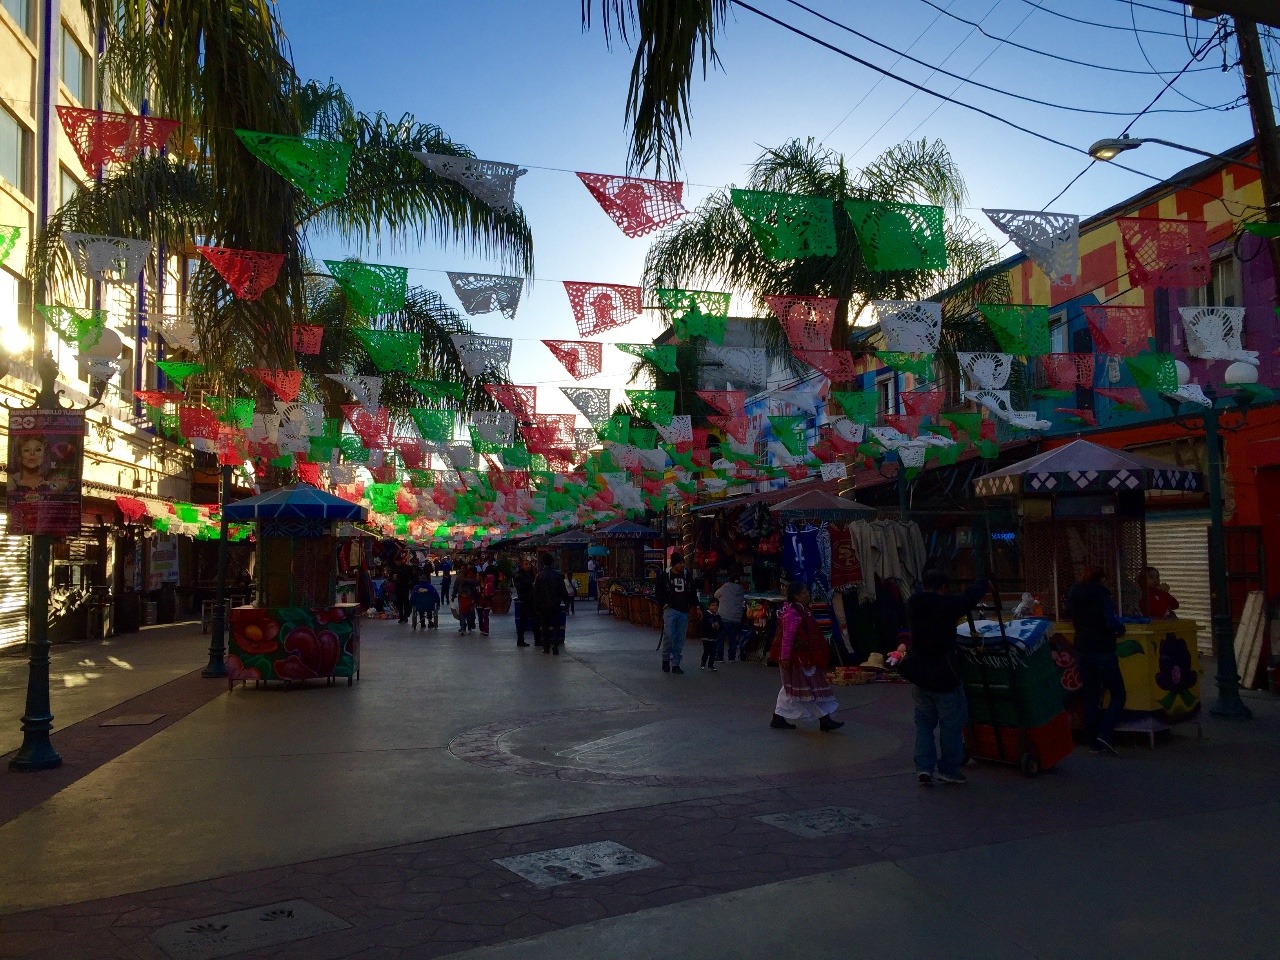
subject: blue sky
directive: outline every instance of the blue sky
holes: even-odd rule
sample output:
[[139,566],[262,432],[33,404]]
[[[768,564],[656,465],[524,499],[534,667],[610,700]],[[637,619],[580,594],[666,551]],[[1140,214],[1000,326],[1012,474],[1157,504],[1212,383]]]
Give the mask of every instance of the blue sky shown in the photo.
[[[438,125],[481,157],[526,166],[516,193],[533,230],[537,278],[513,322],[495,314],[471,319],[479,332],[515,338],[512,379],[539,385],[539,408],[548,412],[573,410],[555,387],[574,383],[538,340],[578,338],[562,279],[638,284],[649,238],[629,239],[609,220],[571,171],[625,173],[628,140],[623,114],[632,55],[619,45],[611,53],[599,28],[583,34],[576,0],[279,0],[280,14],[302,77],[337,80],[364,112],[408,113]],[[1190,53],[1214,28],[1179,16],[1180,4],[1158,0],[934,0],[934,5],[1020,44],[1092,64],[1150,71],[1145,55],[1165,77],[1116,73],[1065,63],[990,40],[920,0],[806,0],[804,5],[887,45],[888,51],[821,21],[788,0],[753,0],[751,5],[876,65],[1066,143],[1085,147],[1100,137],[1118,135],[1132,121],[1132,135],[1161,137],[1216,152],[1252,136],[1247,109],[1204,111],[1186,97],[1210,105],[1230,104],[1243,94],[1238,69],[1223,73],[1219,47],[1176,82],[1156,105],[1196,113],[1150,113],[1132,119],[1190,59]],[[814,136],[859,166],[902,139],[943,139],[969,182],[971,218],[988,228],[979,207],[1041,208],[1089,164],[1087,158],[905,87],[738,7],[719,44],[722,68],[693,86],[693,130],[685,145],[686,206],[691,208],[716,187],[740,182],[762,147]],[[438,290],[454,302],[444,270],[497,272],[495,264],[453,248],[360,250],[325,237],[316,246],[326,258],[353,253],[411,267],[410,282]],[[1096,163],[1052,209],[1088,215],[1143,189],[1153,181]],[[1052,103],[1130,114],[1104,117],[1064,111],[983,91],[899,58],[902,52],[965,78]],[[1127,155],[1130,165],[1162,178],[1195,161],[1191,155],[1150,144]],[[622,387],[632,359],[606,346],[604,374],[584,385]],[[605,340],[647,341],[659,331],[647,318],[606,335]],[[1089,20],[1096,25],[1074,24],[1047,11]]]

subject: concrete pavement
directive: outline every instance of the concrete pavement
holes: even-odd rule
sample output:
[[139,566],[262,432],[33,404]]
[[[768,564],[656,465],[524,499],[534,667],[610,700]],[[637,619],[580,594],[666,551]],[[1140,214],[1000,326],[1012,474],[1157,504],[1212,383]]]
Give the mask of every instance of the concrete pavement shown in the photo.
[[[203,664],[207,636],[120,640],[109,655],[135,667],[92,679],[94,694],[55,691],[54,713],[84,715],[54,736],[65,755],[102,717],[151,700],[166,706],[166,727],[136,740],[0,825],[0,957],[366,957],[493,956],[624,957],[931,956],[1173,956],[1270,957],[1280,953],[1280,924],[1245,893],[1270,887],[1276,875],[1280,712],[1271,697],[1251,697],[1259,720],[1238,728],[1207,721],[1204,741],[1183,729],[1153,752],[1133,745],[1115,760],[1078,752],[1053,773],[1029,782],[1008,769],[979,767],[966,788],[918,788],[911,779],[908,690],[891,684],[837,689],[847,726],[837,734],[767,729],[777,674],[756,664],[725,664],[714,675],[698,671],[692,644],[684,678],[658,672],[653,633],[598,616],[585,602],[570,623],[565,656],[515,648],[509,618],[495,618],[493,638],[413,631],[392,621],[367,622],[360,684],[287,691],[236,689],[172,674]],[[8,664],[0,663],[0,703],[14,728],[22,706]],[[615,843],[626,851],[574,860],[547,858],[546,850]],[[531,877],[552,876],[544,887],[496,862],[538,853]],[[98,656],[79,649],[56,652],[65,673]],[[3,774],[0,800],[43,776]]]

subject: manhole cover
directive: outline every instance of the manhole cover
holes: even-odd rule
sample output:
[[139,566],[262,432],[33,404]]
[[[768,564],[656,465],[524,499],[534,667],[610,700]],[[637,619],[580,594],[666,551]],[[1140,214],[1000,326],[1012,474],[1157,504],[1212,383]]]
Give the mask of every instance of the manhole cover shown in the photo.
[[866,831],[887,826],[887,820],[850,808],[833,806],[786,813],[761,816],[756,819],[802,837],[811,838]]
[[349,928],[351,924],[301,899],[171,924],[158,930],[148,938],[173,960],[211,960],[254,949],[270,947],[321,934]]
[[603,841],[499,859],[493,861],[541,888],[546,888],[577,881],[587,880],[660,866],[660,862],[612,841]]
[[151,724],[164,717],[164,713],[154,714],[133,714],[117,716],[101,723],[100,726],[142,726]]

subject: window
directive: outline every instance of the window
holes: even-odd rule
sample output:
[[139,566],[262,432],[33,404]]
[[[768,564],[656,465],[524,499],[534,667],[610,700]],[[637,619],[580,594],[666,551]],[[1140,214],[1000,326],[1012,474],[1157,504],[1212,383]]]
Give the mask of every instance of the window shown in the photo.
[[64,205],[76,195],[79,190],[81,185],[79,179],[76,177],[65,168],[61,168],[59,182],[59,206]]
[[892,415],[897,413],[897,382],[896,375],[892,373],[878,377],[875,384],[879,397],[879,410],[882,415]]
[[0,4],[14,21],[22,32],[28,36],[32,35],[31,0],[0,0]]
[[1241,294],[1238,261],[1232,256],[1226,256],[1212,261],[1209,283],[1195,291],[1192,296],[1192,301],[1199,306],[1241,306]]
[[1050,351],[1054,353],[1061,353],[1070,352],[1068,348],[1068,333],[1067,314],[1064,309],[1051,314],[1049,318],[1049,333]]
[[66,27],[64,25],[62,36],[62,80],[71,96],[81,104],[87,106],[90,102],[90,76],[88,56]]
[[29,194],[30,187],[29,180],[29,158],[31,137],[29,131],[6,109],[0,108],[0,176],[25,194]]

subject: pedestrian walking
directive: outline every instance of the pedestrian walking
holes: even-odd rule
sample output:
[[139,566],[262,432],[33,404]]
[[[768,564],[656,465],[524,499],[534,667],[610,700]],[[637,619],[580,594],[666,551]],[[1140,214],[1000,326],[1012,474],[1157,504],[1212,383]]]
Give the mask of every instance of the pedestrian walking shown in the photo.
[[575,611],[575,601],[577,594],[577,585],[572,575],[566,574],[564,578],[564,584],[566,596],[567,610],[568,615],[574,615]]
[[476,629],[476,606],[478,587],[472,567],[467,566],[462,568],[453,586],[453,601],[456,608],[456,614],[460,623],[459,634],[465,634]]
[[402,559],[398,564],[395,570],[395,600],[399,623],[408,623],[410,612],[410,597],[412,590],[418,579],[417,569],[406,559]]
[[446,555],[439,561],[438,568],[441,573],[441,583],[440,592],[442,597],[447,601],[451,598],[451,586],[453,565],[449,557]]
[[539,556],[540,571],[534,583],[534,605],[538,619],[538,640],[544,654],[559,655],[564,633],[562,616],[567,597],[562,574],[556,569],[554,557],[547,552]]
[[[1126,692],[1116,650],[1116,640],[1125,633],[1125,626],[1118,618],[1111,592],[1103,582],[1104,572],[1100,566],[1086,566],[1081,581],[1072,586],[1066,597],[1066,609],[1075,629],[1074,650],[1083,687],[1085,735],[1094,753],[1117,754],[1113,744],[1115,728],[1124,711]],[[1110,696],[1109,704],[1103,710],[1102,699],[1104,692]]]
[[700,665],[700,669],[715,671],[717,641],[721,634],[722,622],[719,613],[720,602],[713,598],[709,602],[706,614],[702,617],[701,628],[703,650]]
[[490,629],[490,618],[493,596],[496,591],[496,564],[491,561],[485,564],[485,569],[477,575],[478,584],[476,610],[480,635],[488,637]]
[[776,729],[795,729],[795,720],[817,719],[822,732],[831,732],[843,726],[845,722],[834,720],[834,713],[838,705],[826,675],[826,668],[829,657],[829,643],[809,609],[810,591],[803,581],[791,581],[788,586],[787,597],[779,616],[779,666],[782,684],[776,700],[771,726]]
[[921,578],[923,589],[911,597],[908,603],[912,639],[907,661],[914,661],[915,668],[902,675],[912,683],[916,740],[914,758],[917,781],[925,786],[936,781],[949,784],[964,784],[968,780],[960,770],[964,762],[963,728],[967,720],[967,699],[954,662],[959,650],[956,628],[958,621],[970,613],[987,590],[986,580],[978,580],[958,596],[950,594],[947,576],[943,571],[931,568],[924,571]]
[[685,568],[683,553],[676,552],[671,555],[670,571],[660,571],[657,579],[655,597],[662,610],[663,622],[662,661],[661,665],[663,672],[682,675],[681,661],[688,627],[690,609],[697,600],[696,589]]
[[737,657],[746,609],[746,593],[742,581],[744,576],[736,570],[727,582],[718,588],[714,596],[719,602],[719,613],[721,621],[720,632],[716,639],[716,659],[722,661],[726,659],[733,662]]
[[438,609],[440,605],[440,596],[425,570],[411,592],[410,601],[412,609],[412,617],[411,630],[422,629],[438,629]]
[[539,637],[538,620],[534,603],[534,588],[536,577],[532,562],[527,554],[521,559],[514,577],[514,584],[516,595],[516,612],[515,623],[517,634],[517,647],[531,646],[526,640],[526,633],[531,632],[536,643]]

